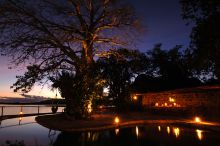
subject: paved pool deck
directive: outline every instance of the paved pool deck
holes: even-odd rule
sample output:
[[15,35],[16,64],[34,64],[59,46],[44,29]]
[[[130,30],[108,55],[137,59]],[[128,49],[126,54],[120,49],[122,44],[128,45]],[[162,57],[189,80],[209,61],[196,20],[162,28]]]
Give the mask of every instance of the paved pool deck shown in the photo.
[[[103,130],[128,127],[133,127],[139,125],[173,125],[199,129],[207,130],[211,131],[220,132],[220,122],[195,122],[193,118],[183,118],[171,116],[165,116],[151,115],[144,113],[127,113],[125,114],[96,114],[92,115],[92,118],[88,120],[70,120],[66,119],[64,115],[62,114],[49,115],[39,116],[35,119],[39,124],[49,129],[54,130],[70,132],[96,131]],[[114,122],[116,116],[119,117],[119,123],[115,123],[115,120]]]

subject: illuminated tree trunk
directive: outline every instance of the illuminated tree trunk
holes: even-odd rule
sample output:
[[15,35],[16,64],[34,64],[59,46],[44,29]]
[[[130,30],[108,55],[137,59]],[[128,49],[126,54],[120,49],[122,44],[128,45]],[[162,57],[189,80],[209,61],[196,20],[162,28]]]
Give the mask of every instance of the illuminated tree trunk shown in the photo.
[[74,118],[88,118],[90,115],[89,108],[88,110],[89,104],[93,103],[92,102],[92,92],[95,85],[95,84],[93,81],[93,74],[94,70],[93,65],[94,64],[92,51],[92,47],[89,47],[88,42],[83,42],[83,50],[81,58],[82,62],[79,62],[79,68],[76,69],[76,76],[75,74],[76,81],[76,85],[78,86],[73,87],[73,93],[72,97],[66,97],[66,108],[68,116],[74,116]]

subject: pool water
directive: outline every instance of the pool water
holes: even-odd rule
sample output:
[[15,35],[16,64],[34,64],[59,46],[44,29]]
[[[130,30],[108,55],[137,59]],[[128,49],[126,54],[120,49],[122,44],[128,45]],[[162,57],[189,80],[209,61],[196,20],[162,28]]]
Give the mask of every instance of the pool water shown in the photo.
[[50,130],[40,125],[35,122],[35,117],[33,116],[31,117],[17,118],[5,120],[1,122],[0,129],[0,145],[7,145],[4,143],[8,140],[13,142],[14,140],[20,141],[24,141],[25,146],[67,146],[74,145],[83,146],[87,145],[92,146],[125,146],[123,145],[132,146],[195,146],[216,146],[220,144],[220,133],[216,133],[199,129],[195,129],[183,128],[167,125],[154,125],[136,126],[129,128],[125,128],[108,130],[104,131],[88,132],[74,132],[72,133],[57,131]]

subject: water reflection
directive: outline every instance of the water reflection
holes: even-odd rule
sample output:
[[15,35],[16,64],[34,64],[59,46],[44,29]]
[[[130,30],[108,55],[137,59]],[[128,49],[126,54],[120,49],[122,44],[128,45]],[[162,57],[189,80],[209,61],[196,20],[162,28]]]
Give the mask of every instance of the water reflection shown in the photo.
[[119,129],[117,129],[119,128],[115,129],[115,134],[118,135],[119,133]]
[[[119,146],[125,145],[130,146],[130,145],[141,146],[148,146],[152,145],[157,146],[167,146],[186,145],[201,146],[218,145],[220,141],[219,137],[218,139],[219,133],[218,136],[214,136],[210,133],[208,133],[212,135],[209,135],[212,140],[208,141],[208,142],[203,139],[202,131],[197,129],[196,132],[199,133],[201,141],[196,140],[193,134],[194,130],[190,129],[184,130],[177,127],[167,126],[166,125],[163,132],[162,126],[160,126],[161,130],[158,134],[158,126],[151,127],[148,126],[144,127],[136,126],[132,128],[126,128],[110,130],[106,131],[92,132],[82,132],[84,133],[76,132],[70,133],[66,132],[62,132],[58,135],[56,140],[54,141],[53,146],[77,145],[80,146],[84,145],[95,146],[103,146],[101,145],[110,146],[114,145]],[[180,138],[180,132],[182,133],[181,131],[184,131]],[[167,129],[170,129],[170,133],[167,132]],[[141,137],[140,134],[140,129],[141,131]],[[135,134],[134,136],[134,132],[135,130]],[[120,134],[119,132],[120,129]],[[212,138],[215,137],[217,138]]]
[[[136,126],[129,128],[120,128],[109,130],[104,131],[100,131],[74,132],[70,133],[50,130],[41,126],[37,123],[27,124],[29,122],[34,122],[34,117],[24,117],[22,118],[10,119],[2,121],[2,126],[5,126],[0,128],[0,145],[5,144],[5,140],[23,140],[26,146],[38,145],[47,146],[67,146],[71,145],[86,146],[120,146],[124,145],[131,146],[129,145],[138,146],[152,146],[150,145],[159,146],[166,146],[187,145],[200,146],[219,145],[220,141],[220,133],[207,132],[197,129],[182,128],[170,125],[156,125]],[[12,127],[6,127],[10,124],[16,125]],[[18,125],[18,121],[20,121],[21,125]]]
[[23,117],[19,117],[19,126],[21,124],[22,118]]
[[167,133],[170,134],[170,128],[171,127],[167,126]]
[[177,139],[179,137],[180,133],[180,129],[178,128],[173,128],[173,132]]
[[52,146],[56,137],[56,131],[54,130],[49,130],[48,137],[50,142],[49,143],[50,146]]
[[137,125],[135,128],[136,135],[137,139],[139,135],[139,130]]
[[197,138],[200,140],[204,139],[203,138],[203,131],[198,129],[196,129]]
[[160,132],[161,131],[161,127],[159,125],[158,127],[158,131]]
[[[148,125],[144,126],[137,126],[129,128],[119,128],[110,130],[91,132],[93,131],[81,132],[71,132],[73,133],[55,131],[44,128],[35,123],[30,125],[21,125],[17,127],[0,129],[0,136],[1,138],[0,145],[2,144],[1,142],[7,140],[12,140],[16,139],[20,140],[24,140],[26,145],[35,145],[35,141],[37,141],[38,145],[47,146],[66,146],[70,145],[87,146],[121,146],[125,145],[130,146],[130,145],[137,146],[145,146],[149,145],[160,146],[183,146],[188,145],[199,146],[218,145],[220,142],[220,133],[205,132],[201,130],[197,129],[191,129],[168,126],[163,125],[157,126]],[[21,122],[25,122],[25,117]],[[204,134],[206,135],[204,140]]]

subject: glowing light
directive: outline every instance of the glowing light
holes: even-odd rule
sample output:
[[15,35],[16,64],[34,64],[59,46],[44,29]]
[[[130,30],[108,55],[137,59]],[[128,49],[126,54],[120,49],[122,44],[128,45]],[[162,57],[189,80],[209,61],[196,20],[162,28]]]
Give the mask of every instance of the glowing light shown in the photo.
[[165,106],[167,106],[167,103],[164,103]]
[[119,133],[119,129],[115,129],[115,134],[118,135]]
[[175,102],[175,99],[170,97],[169,98],[170,103],[171,102]]
[[22,117],[21,118],[20,116],[19,121],[22,121]]
[[22,115],[23,114],[22,110],[20,113],[19,111],[19,115]]
[[198,117],[195,117],[195,121],[196,123],[200,123],[201,121],[202,120]]
[[136,95],[134,97],[133,95],[133,100],[137,100],[138,99]]
[[137,125],[135,129],[137,138],[138,138],[139,134],[139,130]]
[[197,136],[199,140],[202,140],[203,138],[202,130],[196,129]]
[[177,105],[174,101],[173,105],[176,106]]
[[173,131],[177,139],[178,136],[179,138],[180,132],[179,128],[174,128]]
[[155,103],[155,106],[158,107],[160,105],[157,103]]
[[88,139],[90,139],[91,135],[91,133],[89,132],[86,134],[88,135]]
[[171,127],[167,126],[167,133],[170,134],[170,128]]
[[91,113],[92,111],[92,103],[90,101],[88,105],[87,104],[87,109],[88,113]]
[[114,120],[114,121],[117,125],[120,121],[118,116],[116,116]]
[[161,131],[161,127],[159,125],[158,127],[158,131]]

